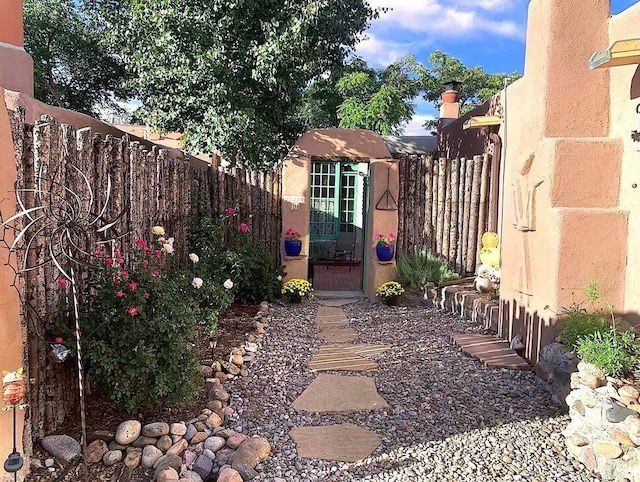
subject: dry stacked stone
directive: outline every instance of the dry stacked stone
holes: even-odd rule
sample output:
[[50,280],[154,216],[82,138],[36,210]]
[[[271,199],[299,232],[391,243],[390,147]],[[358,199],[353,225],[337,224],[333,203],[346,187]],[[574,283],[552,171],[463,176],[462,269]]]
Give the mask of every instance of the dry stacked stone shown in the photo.
[[566,398],[571,421],[563,433],[568,451],[591,470],[599,473],[603,480],[626,480],[634,482],[640,482],[640,392],[638,388],[621,380],[608,377],[603,371],[591,364],[580,362],[577,371],[571,375],[571,386],[573,390]]
[[[119,424],[115,432],[97,431],[90,435],[87,450],[87,463],[103,463],[109,466],[122,463],[130,469],[153,470],[153,480],[160,482],[172,481],[201,482],[208,480],[229,481],[246,481],[258,476],[255,467],[269,457],[271,450],[269,442],[264,438],[256,436],[252,437],[242,433],[242,427],[229,428],[224,425],[233,423],[235,411],[229,404],[230,396],[222,383],[236,376],[246,376],[250,366],[255,360],[262,343],[269,311],[268,304],[263,302],[255,319],[256,332],[247,335],[247,341],[240,347],[232,348],[228,360],[213,361],[212,366],[202,366],[201,370],[208,395],[207,407],[201,410],[199,415],[189,420],[169,423],[159,421],[143,425],[137,420],[127,420]],[[78,442],[66,435],[53,435],[43,439],[42,446],[54,456],[69,461],[81,451]],[[54,448],[61,446],[61,438],[69,439],[73,447],[63,452]]]

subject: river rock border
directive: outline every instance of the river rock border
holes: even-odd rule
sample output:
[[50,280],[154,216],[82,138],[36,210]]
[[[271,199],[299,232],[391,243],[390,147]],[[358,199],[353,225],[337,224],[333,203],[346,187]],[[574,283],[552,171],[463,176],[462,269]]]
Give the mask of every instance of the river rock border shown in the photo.
[[[236,376],[248,376],[248,368],[255,358],[261,346],[269,318],[269,307],[267,302],[262,302],[254,319],[255,333],[249,333],[244,344],[231,350],[228,360],[214,361],[211,366],[200,366],[208,392],[208,403],[198,416],[188,420],[171,423],[156,422],[143,425],[137,420],[122,421],[115,432],[97,431],[88,436],[87,463],[103,463],[108,466],[122,463],[131,470],[140,467],[154,470],[153,480],[159,482],[177,481],[198,482],[213,480],[220,482],[240,482],[250,480],[258,475],[254,467],[269,457],[271,450],[269,442],[263,437],[249,437],[241,432],[243,427],[225,428],[224,424],[231,421],[235,412],[229,404],[230,395],[222,384],[227,380]],[[65,462],[70,462],[81,450],[79,442],[66,435],[52,435],[44,438],[41,443],[45,451]],[[44,462],[51,473],[55,472],[53,458]]]
[[583,463],[591,470],[600,474],[603,480],[626,480],[634,482],[640,482],[640,392],[638,388],[624,381],[604,376],[604,372],[591,364],[580,362],[577,367],[578,371],[571,374],[571,387],[573,391],[566,397],[571,422],[563,433],[568,452]]

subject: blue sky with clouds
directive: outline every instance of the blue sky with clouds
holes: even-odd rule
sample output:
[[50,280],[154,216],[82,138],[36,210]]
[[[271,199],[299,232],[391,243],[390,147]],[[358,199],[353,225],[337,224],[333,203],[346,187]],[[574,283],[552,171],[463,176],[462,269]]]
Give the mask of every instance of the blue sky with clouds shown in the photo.
[[[365,59],[371,66],[381,68],[409,53],[428,66],[428,55],[436,49],[460,59],[468,68],[479,64],[487,72],[492,73],[516,71],[522,73],[524,66],[525,40],[528,0],[368,0],[373,8],[388,7],[392,9],[373,22],[367,33],[367,38],[358,45],[356,53]],[[434,118],[437,114],[432,105],[416,98],[416,114],[405,130],[405,135],[428,135],[422,126],[426,120]],[[635,4],[639,0],[611,0],[612,13],[616,14]]]

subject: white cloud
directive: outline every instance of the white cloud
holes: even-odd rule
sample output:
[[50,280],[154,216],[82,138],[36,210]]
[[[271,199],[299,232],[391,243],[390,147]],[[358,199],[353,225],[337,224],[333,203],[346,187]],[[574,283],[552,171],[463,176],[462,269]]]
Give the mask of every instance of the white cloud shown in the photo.
[[430,135],[430,132],[425,129],[422,125],[427,121],[435,119],[434,115],[415,114],[410,122],[404,127],[404,131],[403,135],[412,136],[421,136]]
[[372,30],[378,32],[382,30],[391,33],[395,30],[401,29],[410,31],[414,34],[421,34],[430,39],[443,38],[462,38],[466,36],[485,33],[522,41],[524,40],[524,24],[509,18],[509,12],[515,4],[522,4],[525,0],[423,0],[419,2],[409,2],[405,0],[370,0],[371,6],[375,8],[389,8],[390,10],[381,14],[379,19],[373,22]]
[[373,34],[369,34],[367,38],[359,43],[356,47],[356,54],[364,58],[371,65],[377,67],[385,67],[392,63],[409,54],[415,44],[397,42],[390,40],[386,41]]

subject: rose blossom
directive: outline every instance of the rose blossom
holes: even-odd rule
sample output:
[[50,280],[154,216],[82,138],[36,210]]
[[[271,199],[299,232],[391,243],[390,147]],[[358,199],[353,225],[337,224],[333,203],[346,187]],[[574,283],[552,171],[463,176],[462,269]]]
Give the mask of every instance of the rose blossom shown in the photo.
[[129,288],[129,289],[133,291],[134,290],[136,290],[137,286],[138,285],[134,282],[132,282],[128,284]]
[[194,253],[190,253],[189,256],[190,260],[195,264],[195,263],[199,262],[199,257],[198,255]]
[[138,246],[143,247],[146,245],[146,241],[143,239],[139,238],[135,240],[135,244]]
[[233,207],[229,207],[227,208],[226,209],[226,213],[231,216],[235,214],[235,209]]
[[119,297],[123,297],[127,295],[122,291],[120,290],[116,292],[116,296]]
[[165,235],[165,231],[163,227],[161,226],[154,226],[152,229],[153,234],[157,236],[161,236]]
[[64,287],[67,286],[68,282],[65,278],[58,278],[57,281],[58,286]]
[[191,285],[197,289],[201,288],[203,284],[203,280],[201,278],[197,277],[194,277]]
[[147,300],[148,299],[150,295],[147,291],[146,293],[145,291],[144,296]]
[[134,316],[138,314],[138,309],[135,307],[130,307],[127,311],[129,315]]
[[114,263],[114,262],[113,258],[108,258],[104,260],[107,265],[113,265]]
[[64,341],[62,337],[56,337],[54,341],[59,344],[63,343],[63,341]]
[[163,250],[168,254],[173,254],[174,250],[173,245],[169,243],[165,243],[164,245],[163,243]]
[[241,223],[238,227],[239,231],[240,231],[243,233],[247,233],[249,229],[247,224],[245,223]]
[[229,290],[233,288],[234,284],[231,279],[227,279],[223,284],[224,287]]

